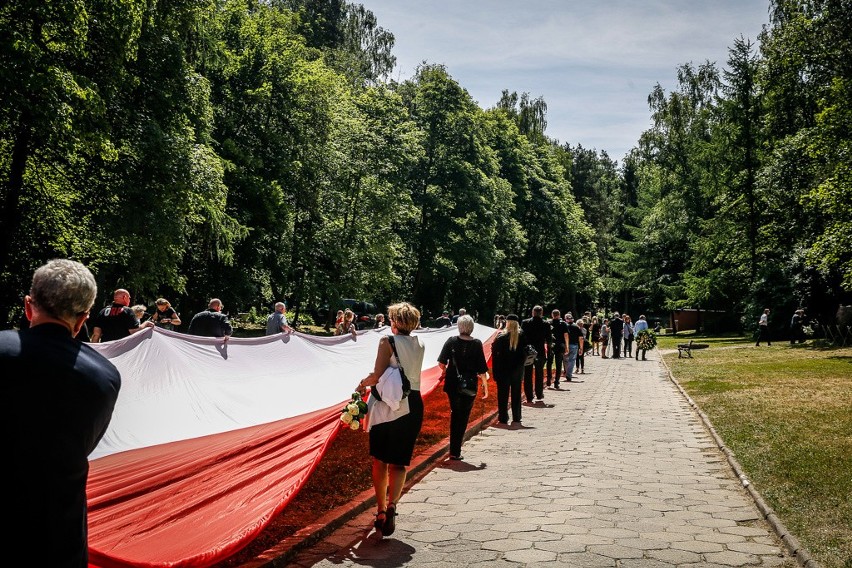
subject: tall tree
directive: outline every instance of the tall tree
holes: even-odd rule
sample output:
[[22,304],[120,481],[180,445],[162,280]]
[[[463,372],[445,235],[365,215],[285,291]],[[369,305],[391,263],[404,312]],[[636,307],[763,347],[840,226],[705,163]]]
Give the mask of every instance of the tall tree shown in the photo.
[[[490,273],[495,256],[493,247],[494,219],[490,212],[493,205],[495,187],[491,174],[495,167],[492,153],[484,142],[481,113],[467,92],[458,85],[441,65],[421,65],[413,79],[400,86],[400,92],[413,120],[422,133],[422,151],[411,172],[408,186],[419,215],[415,225],[407,226],[407,245],[413,253],[414,263],[410,278],[412,297],[416,303],[433,312],[440,310],[449,298],[450,286],[457,277],[464,275],[469,282],[478,275]],[[470,291],[466,285],[461,297],[453,294],[457,301],[464,302]]]
[[122,69],[134,54],[141,21],[141,2],[89,5],[79,2],[49,3],[12,0],[0,5],[0,233],[0,318],[5,324],[12,308],[19,305],[33,268],[49,257],[72,254],[68,243],[80,241],[82,236],[74,228],[78,212],[74,206],[85,187],[90,160],[115,160],[116,152],[110,141],[102,92],[112,90],[125,76]]
[[[772,24],[761,37],[761,51],[764,61],[760,78],[766,93],[767,109],[765,120],[769,127],[771,151],[763,169],[765,191],[770,195],[771,212],[792,234],[782,233],[776,245],[783,250],[795,251],[795,262],[788,263],[790,276],[797,281],[798,302],[819,298],[827,287],[835,299],[843,291],[852,292],[852,261],[849,236],[852,226],[848,204],[851,193],[848,155],[850,135],[850,91],[852,83],[852,7],[848,0],[776,0],[771,3]],[[818,268],[819,278],[815,277],[809,266]]]

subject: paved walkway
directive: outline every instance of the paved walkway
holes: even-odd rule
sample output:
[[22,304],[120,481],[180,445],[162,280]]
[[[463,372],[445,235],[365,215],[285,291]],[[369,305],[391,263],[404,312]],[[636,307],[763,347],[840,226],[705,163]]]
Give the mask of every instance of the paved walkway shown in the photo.
[[639,568],[734,566],[796,566],[758,511],[699,418],[667,376],[655,350],[646,362],[587,357],[586,374],[556,390],[545,390],[545,406],[524,406],[522,428],[489,427],[463,445],[463,462],[443,461],[405,493],[399,505],[397,532],[383,540],[372,530],[373,510],[361,514],[315,546],[291,559],[288,565],[304,567],[367,566],[382,567],[411,566],[561,566]]

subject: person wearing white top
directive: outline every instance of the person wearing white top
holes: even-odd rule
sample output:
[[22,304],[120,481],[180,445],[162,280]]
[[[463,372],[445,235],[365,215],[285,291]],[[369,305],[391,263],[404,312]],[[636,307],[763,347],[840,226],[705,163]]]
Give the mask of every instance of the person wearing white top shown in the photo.
[[771,340],[769,336],[768,317],[770,312],[770,308],[765,308],[759,319],[758,326],[759,335],[755,346],[760,346],[761,341],[766,341],[767,345],[771,347]]
[[[410,391],[406,399],[408,411],[397,416],[388,416],[389,420],[384,421],[380,411],[378,422],[368,414],[368,419],[371,423],[369,430],[373,483],[376,496],[377,510],[374,526],[383,536],[390,536],[395,530],[396,506],[402,494],[406,477],[406,469],[410,464],[414,451],[414,446],[422,425],[424,410],[420,390],[420,377],[425,351],[425,347],[419,338],[410,334],[420,326],[420,311],[410,303],[404,302],[388,306],[388,316],[394,340],[392,346],[387,335],[380,339],[374,369],[356,388],[364,396],[367,387],[376,388],[388,367],[398,365],[410,383]],[[383,400],[386,393],[378,387]]]

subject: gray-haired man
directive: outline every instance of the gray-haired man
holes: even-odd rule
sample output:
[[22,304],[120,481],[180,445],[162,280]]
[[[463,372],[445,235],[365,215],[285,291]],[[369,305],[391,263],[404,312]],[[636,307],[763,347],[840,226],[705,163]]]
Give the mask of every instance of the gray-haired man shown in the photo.
[[32,565],[34,551],[20,544],[30,541],[34,530],[39,534],[38,565],[82,568],[88,565],[86,484],[89,470],[88,457],[102,438],[111,419],[121,384],[120,374],[113,364],[85,343],[73,339],[87,319],[97,293],[94,277],[84,265],[70,260],[57,259],[35,270],[29,295],[25,296],[24,307],[31,327],[18,331],[0,331],[0,366],[3,370],[0,392],[5,404],[0,420],[5,451],[10,458],[5,472],[8,488],[5,511],[14,521],[4,529],[4,564],[12,566]]
[[286,304],[283,302],[276,302],[274,306],[274,312],[267,317],[266,335],[275,335],[279,333],[291,333],[294,331],[291,326],[289,326],[286,316]]

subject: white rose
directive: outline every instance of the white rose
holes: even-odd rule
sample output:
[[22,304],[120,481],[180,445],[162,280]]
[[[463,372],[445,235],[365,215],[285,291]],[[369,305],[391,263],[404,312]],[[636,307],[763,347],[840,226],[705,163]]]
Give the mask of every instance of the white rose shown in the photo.
[[349,425],[350,429],[353,430],[358,430],[360,426],[360,425],[359,421],[355,420],[352,420]]
[[358,405],[353,403],[353,404],[348,404],[347,409],[350,415],[355,416],[359,415],[360,414],[360,410],[358,407]]
[[341,421],[346,424],[351,424],[353,421],[353,417],[350,413],[346,413],[341,416]]

